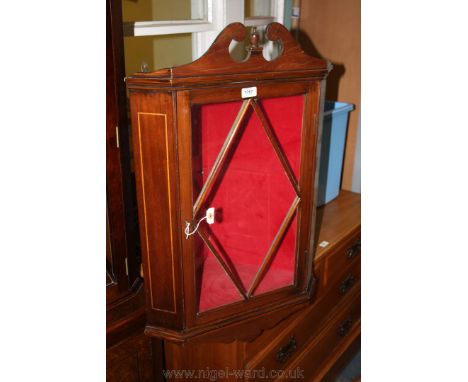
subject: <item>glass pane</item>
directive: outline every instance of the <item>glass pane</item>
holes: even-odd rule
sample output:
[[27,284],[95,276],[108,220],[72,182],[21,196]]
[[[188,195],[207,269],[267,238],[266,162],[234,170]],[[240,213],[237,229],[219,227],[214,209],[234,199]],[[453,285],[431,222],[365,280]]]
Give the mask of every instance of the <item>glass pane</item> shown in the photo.
[[245,0],[245,8],[244,12],[246,17],[267,17],[272,16],[271,5],[271,0]]
[[199,311],[204,311],[244,299],[240,293],[215,257],[209,250],[198,235],[195,236],[196,256],[197,287],[199,303]]
[[[259,102],[256,111],[250,101],[242,101],[194,106],[192,110],[193,131],[192,138],[194,199],[198,210],[194,223],[205,216],[208,208],[215,207],[215,221],[212,225],[203,220],[196,236],[197,281],[199,289],[199,311],[210,309],[293,284],[296,249],[296,206],[298,198],[296,190],[299,173],[303,96],[268,98]],[[210,292],[204,286],[209,284]]]
[[169,1],[165,0],[122,0],[123,14],[123,22],[148,21],[184,20],[207,19],[207,0],[173,0]]
[[274,258],[264,278],[259,285],[254,294],[257,295],[277,289],[283,286],[293,285],[294,281],[295,253],[297,222],[297,213],[288,229]]

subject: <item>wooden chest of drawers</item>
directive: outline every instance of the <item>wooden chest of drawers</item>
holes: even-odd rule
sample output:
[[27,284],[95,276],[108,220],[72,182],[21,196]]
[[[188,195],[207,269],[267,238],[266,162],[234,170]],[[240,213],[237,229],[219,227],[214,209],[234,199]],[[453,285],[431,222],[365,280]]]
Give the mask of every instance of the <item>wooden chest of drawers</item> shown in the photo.
[[318,210],[318,224],[317,241],[319,245],[315,257],[315,271],[317,278],[317,291],[313,303],[306,308],[292,314],[286,319],[247,342],[184,344],[165,343],[166,369],[204,371],[224,370],[225,377],[218,380],[274,380],[280,377],[288,379],[301,379],[309,381],[318,381],[327,380],[326,374],[353,343],[357,342],[360,335],[360,195],[343,190],[338,198]]

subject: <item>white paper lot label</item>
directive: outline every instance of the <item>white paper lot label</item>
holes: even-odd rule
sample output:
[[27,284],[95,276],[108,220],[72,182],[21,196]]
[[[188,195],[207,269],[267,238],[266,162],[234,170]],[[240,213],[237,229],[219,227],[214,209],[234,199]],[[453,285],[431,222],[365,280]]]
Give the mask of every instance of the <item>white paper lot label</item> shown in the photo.
[[242,98],[247,98],[256,97],[257,95],[257,87],[250,87],[248,88],[242,88],[241,90],[241,94]]

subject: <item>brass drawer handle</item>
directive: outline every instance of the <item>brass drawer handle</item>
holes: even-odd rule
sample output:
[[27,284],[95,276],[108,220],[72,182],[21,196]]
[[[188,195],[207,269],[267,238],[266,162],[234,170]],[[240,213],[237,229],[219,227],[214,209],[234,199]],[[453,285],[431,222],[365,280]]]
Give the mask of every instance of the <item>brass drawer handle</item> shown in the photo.
[[276,358],[278,362],[283,363],[293,354],[297,347],[297,345],[296,340],[294,336],[291,336],[287,344],[279,348],[279,349],[276,355]]
[[338,331],[338,335],[341,337],[343,337],[347,335],[353,324],[353,320],[349,318],[348,318],[339,326]]
[[351,274],[350,273],[340,285],[339,290],[340,294],[343,295],[347,293],[352,287],[355,283],[356,282],[356,278]]
[[346,250],[346,257],[349,259],[351,259],[355,257],[359,254],[361,245],[360,240],[359,242],[353,245]]

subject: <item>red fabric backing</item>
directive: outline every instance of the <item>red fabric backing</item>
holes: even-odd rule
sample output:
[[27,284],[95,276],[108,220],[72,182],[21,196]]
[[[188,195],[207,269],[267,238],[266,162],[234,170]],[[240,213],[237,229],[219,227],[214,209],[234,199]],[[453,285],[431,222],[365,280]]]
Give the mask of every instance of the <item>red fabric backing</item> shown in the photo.
[[[240,134],[219,178],[202,208],[198,218],[203,216],[207,208],[216,207],[216,223],[209,226],[210,240],[238,275],[245,289],[248,289],[266,254],[295,196],[294,190],[255,112],[251,108]],[[193,161],[195,198],[213,165],[241,106],[242,102],[204,105],[193,109]],[[261,100],[261,106],[297,178],[299,173],[303,96],[293,96]],[[234,285],[205,245],[198,238],[196,255],[199,296],[199,310],[203,311],[241,300],[241,296]],[[292,284],[294,280],[296,228],[296,216],[291,223],[268,271],[255,293],[259,294]]]

